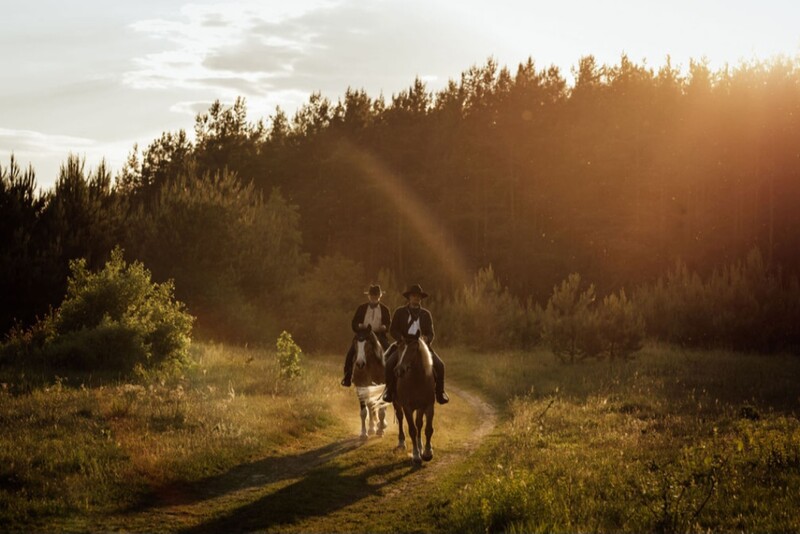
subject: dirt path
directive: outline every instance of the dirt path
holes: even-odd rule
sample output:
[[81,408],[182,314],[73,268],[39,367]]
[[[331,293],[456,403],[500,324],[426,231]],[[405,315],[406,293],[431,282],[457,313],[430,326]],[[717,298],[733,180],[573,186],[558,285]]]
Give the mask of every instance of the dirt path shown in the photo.
[[340,422],[333,430],[303,440],[302,448],[287,455],[266,458],[237,467],[222,475],[181,487],[171,487],[136,509],[104,519],[91,527],[104,530],[206,532],[354,532],[427,531],[416,509],[434,496],[435,480],[457,466],[478,447],[484,437],[495,428],[496,409],[474,394],[450,385],[450,404],[436,407],[433,439],[434,459],[420,468],[411,467],[410,452],[396,452],[397,426],[392,413],[386,414],[389,427],[384,438],[359,439],[360,425],[357,400],[352,389],[337,395],[332,409]]
[[[385,438],[373,440],[354,456],[361,459],[351,466],[362,475],[369,474],[364,480],[373,487],[371,492],[359,499],[357,494],[343,506],[326,514],[316,514],[290,525],[283,524],[269,530],[285,532],[334,532],[339,531],[362,532],[425,531],[425,524],[418,524],[420,508],[432,495],[435,479],[442,476],[472,453],[495,427],[496,413],[494,408],[475,394],[450,386],[449,391],[451,402],[443,407],[438,405],[434,419],[435,431],[432,440],[434,447],[434,459],[420,468],[413,468],[410,461],[410,451],[399,453],[392,451],[397,443],[397,428],[393,421]],[[347,464],[353,464],[353,459],[346,456],[340,459]],[[386,465],[386,449],[389,449],[390,463]],[[387,471],[382,472],[381,463]]]

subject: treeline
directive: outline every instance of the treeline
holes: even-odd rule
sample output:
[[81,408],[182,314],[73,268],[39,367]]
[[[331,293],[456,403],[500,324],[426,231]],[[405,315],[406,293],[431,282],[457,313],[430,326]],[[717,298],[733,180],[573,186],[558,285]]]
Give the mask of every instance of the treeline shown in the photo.
[[265,196],[251,183],[245,184],[234,174],[226,171],[212,174],[201,170],[191,161],[152,192],[125,182],[124,176],[113,184],[104,165],[88,173],[79,158],[71,156],[62,167],[53,191],[38,192],[32,169],[22,172],[13,159],[8,168],[0,168],[0,200],[2,207],[2,295],[2,327],[6,332],[13,324],[23,328],[58,307],[65,295],[70,259],[83,258],[87,269],[99,271],[116,245],[124,247],[127,256],[145,263],[157,280],[175,279],[177,299],[187,303],[198,320],[198,326],[207,335],[232,339],[258,339],[278,328],[274,323],[282,310],[275,302],[287,285],[294,282],[308,261],[301,249],[298,212],[275,189]]
[[760,251],[754,248],[743,259],[721,266],[703,277],[680,261],[656,280],[633,287],[628,293],[623,289],[606,293],[598,291],[595,284],[573,272],[553,287],[549,298],[542,302],[519,298],[499,283],[492,268],[481,269],[470,283],[436,306],[442,312],[439,337],[447,344],[463,344],[479,349],[526,348],[543,342],[562,361],[572,363],[589,358],[628,359],[642,347],[645,336],[683,346],[765,352],[791,351],[800,354],[800,283],[795,275],[789,276],[779,268],[766,263]]
[[[536,305],[543,314],[554,287],[573,272],[594,283],[599,296],[653,284],[680,259],[687,276],[719,286],[711,277],[757,248],[778,296],[792,294],[792,277],[800,265],[800,215],[795,207],[800,199],[800,61],[788,59],[743,64],[713,72],[703,62],[692,62],[686,75],[668,63],[656,70],[622,57],[618,65],[598,65],[592,57],[581,58],[571,86],[556,67],[539,69],[531,59],[513,71],[489,61],[469,69],[438,92],[431,92],[420,79],[388,100],[350,89],[335,104],[317,93],[290,119],[280,108],[267,121],[249,122],[242,99],[229,108],[217,102],[196,118],[194,142],[183,131],[166,133],[142,150],[135,147],[125,167],[113,180],[105,165],[88,172],[76,156],[66,160],[53,190],[38,193],[33,169],[21,170],[14,160],[0,171],[0,292],[0,329],[7,331],[15,320],[27,325],[63,299],[70,258],[86,258],[88,268],[100,268],[115,245],[122,245],[128,258],[142,261],[158,280],[175,279],[177,296],[198,317],[197,326],[211,335],[244,339],[273,336],[285,323],[303,346],[332,346],[341,341],[353,306],[370,280],[396,290],[417,281],[434,294],[445,324],[470,324],[453,318],[469,306],[489,317],[466,331],[465,338],[493,320],[472,284],[497,288],[501,312],[512,316],[495,329],[484,327],[487,336],[501,335],[505,347],[538,342],[542,331]],[[666,324],[643,308],[650,332],[682,343],[728,343],[726,335],[677,335],[650,324]],[[650,307],[668,301],[662,284],[638,293]],[[790,337],[780,330],[758,346],[787,347]],[[491,265],[491,279],[475,280],[471,275]]]
[[502,282],[517,294],[543,301],[568,272],[579,272],[605,291],[657,278],[679,258],[701,274],[744,257],[751,248],[763,249],[766,259],[795,272],[800,265],[800,215],[795,207],[800,201],[800,64],[796,59],[741,65],[714,72],[701,62],[693,62],[685,76],[668,63],[657,71],[622,58],[618,65],[600,66],[589,56],[579,62],[572,87],[556,68],[540,69],[530,60],[513,71],[500,67],[493,61],[471,68],[442,90],[432,94],[420,80],[387,101],[351,89],[335,104],[315,94],[290,122],[279,111],[273,116],[258,158],[237,157],[239,171],[264,187],[278,186],[300,208],[302,233],[313,256],[340,252],[363,263],[368,273],[387,266],[403,280],[415,280],[449,293],[468,281],[454,278],[451,262],[470,274],[492,263]]

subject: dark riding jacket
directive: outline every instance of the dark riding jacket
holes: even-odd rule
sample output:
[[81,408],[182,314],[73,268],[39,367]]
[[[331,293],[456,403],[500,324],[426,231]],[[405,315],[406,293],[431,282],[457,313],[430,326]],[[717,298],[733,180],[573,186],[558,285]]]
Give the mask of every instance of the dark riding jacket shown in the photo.
[[[406,305],[396,309],[391,320],[391,324],[390,335],[398,342],[408,335],[408,328],[412,324],[410,306]],[[420,334],[426,336],[428,346],[432,345],[435,336],[433,327],[432,318],[430,311],[421,307],[419,309]]]

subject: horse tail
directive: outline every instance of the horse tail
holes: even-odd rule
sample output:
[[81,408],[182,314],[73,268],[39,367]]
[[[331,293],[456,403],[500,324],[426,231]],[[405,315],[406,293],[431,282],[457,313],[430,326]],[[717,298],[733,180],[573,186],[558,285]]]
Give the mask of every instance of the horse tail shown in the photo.
[[376,359],[382,367],[385,367],[385,352],[381,343],[374,331],[371,334],[371,340],[373,344],[373,353]]

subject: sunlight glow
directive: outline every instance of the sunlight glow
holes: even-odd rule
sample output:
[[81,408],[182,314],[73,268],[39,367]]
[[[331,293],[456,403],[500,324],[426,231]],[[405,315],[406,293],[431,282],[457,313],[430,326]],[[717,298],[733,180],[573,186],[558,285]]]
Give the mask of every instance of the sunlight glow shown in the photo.
[[[711,70],[782,56],[793,58],[800,54],[800,34],[794,29],[800,16],[800,3],[783,0],[746,1],[742,0],[676,0],[668,3],[628,1],[548,3],[519,0],[449,2],[418,0],[294,0],[290,2],[275,0],[174,0],[150,10],[149,3],[113,7],[95,0],[81,10],[62,2],[43,10],[39,3],[18,3],[4,14],[3,48],[16,51],[0,58],[0,72],[6,72],[0,102],[1,128],[18,131],[57,132],[76,139],[91,137],[98,147],[110,139],[125,148],[105,155],[112,161],[123,161],[134,142],[141,142],[143,134],[193,126],[187,117],[203,110],[198,104],[218,100],[227,105],[244,96],[250,119],[267,119],[279,105],[290,117],[317,91],[335,103],[349,86],[386,99],[408,88],[418,76],[432,93],[442,89],[472,66],[482,64],[490,57],[511,70],[531,57],[539,70],[555,65],[568,83],[581,57],[592,54],[599,65],[617,65],[623,53],[633,62],[658,70],[670,56],[672,65],[685,75],[691,59],[707,58]],[[47,182],[53,180],[50,145],[24,152]],[[6,136],[0,146],[0,156],[19,155],[33,144],[29,135]],[[66,150],[83,150],[82,141],[64,143]]]
[[370,153],[346,141],[342,141],[346,154],[378,188],[385,198],[386,202],[415,234],[420,242],[430,251],[456,287],[467,285],[472,277],[462,254],[458,249],[453,239],[448,239],[446,233],[428,208],[428,204],[404,184],[401,179]]

